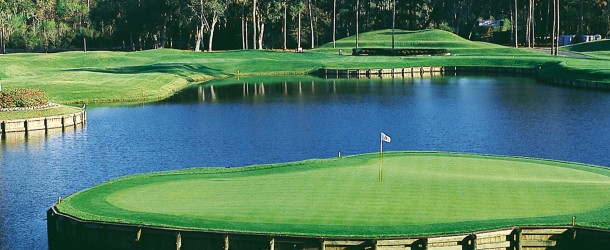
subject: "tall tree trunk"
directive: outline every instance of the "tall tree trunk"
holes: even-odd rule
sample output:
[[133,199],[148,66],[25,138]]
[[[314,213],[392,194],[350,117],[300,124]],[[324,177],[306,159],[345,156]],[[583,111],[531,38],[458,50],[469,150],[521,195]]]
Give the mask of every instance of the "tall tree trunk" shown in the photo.
[[[561,7],[560,0],[557,0],[557,36],[558,38],[561,37],[561,10],[560,5]],[[555,55],[558,55],[559,53],[559,39],[557,39],[557,44],[555,47]]]
[[247,37],[245,31],[245,24],[244,15],[242,11],[241,22],[242,31],[241,29],[242,46],[242,49],[246,49],[246,42]]
[[608,0],[606,6],[607,25],[606,39],[610,39],[610,0]]
[[298,30],[297,43],[298,43],[297,47],[298,49],[302,48],[301,43],[301,10],[299,10],[298,17]]
[[200,0],[200,10],[199,14],[200,24],[199,29],[197,33],[196,43],[195,47],[195,51],[197,52],[201,51],[202,47],[204,32],[204,9],[203,0]]
[[553,0],[553,30],[551,38],[551,55],[555,55],[555,42],[558,38],[557,37],[557,0]]
[[286,50],[287,48],[287,4],[284,0],[283,5],[284,10],[283,15],[283,50]]
[[396,49],[395,48],[395,25],[396,7],[396,0],[393,1],[392,14],[392,50]]
[[196,34],[195,48],[195,52],[197,52],[201,51],[201,46],[200,46],[202,42],[202,37],[203,29],[201,25],[201,29],[198,25],[197,27]]
[[248,29],[249,31],[248,26],[248,21],[246,16],[245,23],[245,28],[244,32],[245,36],[245,48],[246,50],[249,49],[249,45],[248,36],[249,38]]
[[[543,31],[544,36],[550,36],[549,32],[548,31],[549,27],[550,13],[551,0],[547,0],[547,8],[545,21],[544,32]],[[552,35],[551,38],[552,40]]]
[[213,51],[213,40],[215,28],[216,24],[218,20],[218,14],[216,13],[214,13],[212,17],[212,23],[210,28],[210,32],[208,44],[208,51],[211,52]]
[[514,0],[514,31],[515,47],[519,48],[518,47],[518,0]]
[[[454,2],[454,8],[455,30],[455,34],[460,35],[460,29],[461,15],[458,15],[459,10],[462,8],[462,1],[460,0],[458,0]],[[508,0],[510,1],[512,0]],[[456,4],[457,2],[457,6]],[[512,11],[510,12],[512,13]],[[512,16],[512,14],[510,15]]]
[[314,38],[315,34],[314,31],[313,18],[312,5],[311,0],[308,1],[309,15],[310,23],[311,41],[311,49],[314,49],[315,47]]
[[333,0],[333,29],[332,34],[333,44],[333,48],[336,48],[336,0]]
[[260,50],[263,49],[263,40],[264,30],[265,24],[261,17],[260,13],[259,12],[258,18],[259,20],[257,21],[260,26],[259,25],[258,34],[258,40],[257,38],[258,43],[258,47],[256,47]]
[[253,49],[257,49],[256,45],[257,33],[257,20],[256,16],[257,4],[257,0],[253,0],[253,10],[252,14],[253,30]]
[[[472,6],[474,2],[473,0],[468,0],[468,5],[466,12],[466,16],[469,17],[471,13],[472,9]],[[469,41],[470,40],[472,39],[472,35],[475,30],[476,26],[476,23],[473,22],[471,26],[470,31],[468,37]]]
[[584,0],[580,0],[579,3],[579,19],[577,35],[577,40],[583,42],[582,39],[583,34],[584,36]]
[[525,35],[526,41],[525,40],[527,48],[531,48],[531,33],[530,35],[531,27],[531,6],[532,0],[529,0],[528,2],[527,10],[526,27],[526,31]]
[[162,49],[166,47],[167,43],[167,13],[164,13],[163,18],[163,25],[161,35],[161,47]]
[[5,29],[3,26],[0,30],[0,53],[2,54],[6,54],[5,37]]
[[535,0],[531,0],[531,31],[530,29],[531,35],[531,44],[533,49],[536,45],[535,35],[536,33],[535,31],[536,27],[535,8],[536,7],[535,2]]
[[360,11],[359,0],[357,0],[356,3],[356,48],[359,48],[359,15]]

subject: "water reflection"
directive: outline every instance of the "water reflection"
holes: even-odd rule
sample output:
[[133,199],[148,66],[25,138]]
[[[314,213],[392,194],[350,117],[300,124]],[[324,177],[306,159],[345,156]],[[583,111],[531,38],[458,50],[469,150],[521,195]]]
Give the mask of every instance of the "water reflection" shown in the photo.
[[82,130],[85,124],[77,124],[77,125],[64,128],[57,128],[42,130],[38,130],[23,132],[14,132],[2,134],[0,142],[3,146],[11,146],[27,144],[38,144],[43,143],[54,138],[60,137],[64,133],[73,133],[76,131]]
[[305,77],[308,80],[284,81],[273,81],[273,78],[267,82],[250,81],[248,78],[234,79],[238,83],[230,84],[218,84],[214,82],[207,84],[189,88],[166,100],[160,103],[188,103],[199,102],[203,103],[232,102],[238,100],[261,100],[266,99],[271,100],[292,98],[293,97],[320,97],[338,95],[355,95],[365,93],[372,93],[391,92],[393,87],[400,87],[405,85],[422,84],[447,84],[443,81],[438,81],[433,78],[416,79],[406,78],[377,79],[373,78],[329,79],[316,78],[312,79]]

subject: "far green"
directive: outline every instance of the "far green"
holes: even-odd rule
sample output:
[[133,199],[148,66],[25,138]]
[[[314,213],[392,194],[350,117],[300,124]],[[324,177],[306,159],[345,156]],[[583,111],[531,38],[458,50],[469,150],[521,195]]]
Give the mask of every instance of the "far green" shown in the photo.
[[59,211],[85,220],[187,229],[270,234],[335,237],[382,237],[415,236],[469,232],[515,226],[539,226],[570,225],[572,216],[576,216],[578,225],[610,229],[610,169],[575,163],[526,158],[437,152],[384,152],[382,167],[383,181],[379,180],[380,168],[379,154],[367,154],[340,158],[309,160],[289,163],[232,168],[200,168],[130,176],[110,181],[67,197],[57,205]]
[[[447,49],[451,54],[447,56],[394,57],[390,56],[350,56],[351,51],[356,45],[354,36],[338,40],[334,49],[331,43],[300,53],[277,50],[241,50],[217,52],[198,52],[164,49],[133,52],[116,52],[98,51],[90,52],[34,53],[12,54],[0,56],[0,83],[3,88],[38,88],[46,91],[51,101],[63,104],[98,103],[127,103],[148,102],[163,99],[191,84],[199,84],[210,79],[254,75],[278,75],[311,74],[323,68],[346,69],[389,68],[421,66],[490,66],[539,68],[541,76],[550,76],[576,80],[583,80],[610,83],[610,54],[607,49],[610,40],[606,40],[568,47],[564,51],[571,51],[570,56],[553,56],[545,50],[517,48],[467,40],[448,32],[436,30],[408,31],[400,30],[396,32],[396,48],[428,48]],[[391,46],[391,30],[381,30],[359,34],[359,47],[387,48]],[[343,51],[343,55],[339,55],[339,50]]]

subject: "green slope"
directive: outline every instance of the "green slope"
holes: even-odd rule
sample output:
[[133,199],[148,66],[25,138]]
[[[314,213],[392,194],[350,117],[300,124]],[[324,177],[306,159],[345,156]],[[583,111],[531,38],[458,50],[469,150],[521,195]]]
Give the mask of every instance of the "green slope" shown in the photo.
[[[465,39],[449,32],[438,30],[427,30],[415,31],[395,30],[395,48],[443,48],[448,50],[453,55],[477,56],[478,55],[501,55],[505,56],[520,55],[539,55],[538,52],[527,50],[516,49],[494,44],[482,42],[476,42]],[[367,48],[391,48],[391,30],[380,30],[378,31],[365,32],[359,35],[359,47]],[[330,53],[336,53],[340,49],[347,53],[351,53],[353,47],[355,49],[355,35],[336,41],[336,48],[333,49],[333,43],[328,43],[314,50],[315,51]]]
[[379,162],[378,153],[343,158],[228,169],[193,169],[182,171],[133,176],[112,181],[68,197],[57,206],[60,211],[83,219],[135,224],[210,230],[256,232],[278,234],[368,237],[373,236],[408,236],[464,232],[519,225],[566,225],[575,214],[580,225],[610,228],[610,170],[581,164],[519,158],[441,153],[402,152],[385,154],[383,161],[383,182],[379,182]]
[[[610,82],[610,52],[604,51],[584,52],[593,53],[594,59],[555,57],[539,51],[512,48],[486,43],[469,41],[448,32],[436,30],[412,31],[398,30],[396,34],[397,47],[418,48],[444,48],[449,50],[451,56],[415,57],[352,56],[339,56],[337,52],[339,48],[343,49],[347,54],[351,53],[355,40],[353,36],[337,41],[338,49],[333,49],[330,43],[304,53],[269,51],[230,51],[207,53],[200,53],[167,49],[135,52],[70,52],[51,54],[13,54],[0,56],[0,82],[3,88],[40,88],[47,92],[51,101],[64,104],[112,102],[129,103],[151,101],[162,99],[187,86],[214,78],[220,78],[239,75],[267,75],[306,74],[322,68],[383,68],[425,66],[492,66],[515,67],[539,67],[545,65],[543,75],[559,76],[569,79],[580,79],[605,82]],[[391,47],[390,29],[360,34],[361,47]]]
[[610,52],[610,40],[606,39],[602,40],[591,42],[575,44],[567,46],[561,47],[561,50],[576,52]]

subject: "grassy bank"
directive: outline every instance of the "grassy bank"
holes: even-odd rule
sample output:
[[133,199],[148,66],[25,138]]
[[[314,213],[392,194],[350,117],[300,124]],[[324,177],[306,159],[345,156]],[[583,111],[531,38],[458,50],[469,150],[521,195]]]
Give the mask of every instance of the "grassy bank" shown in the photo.
[[[302,53],[271,51],[233,51],[206,53],[200,53],[167,49],[136,52],[70,52],[51,54],[15,54],[0,56],[0,84],[5,88],[39,88],[45,90],[53,102],[67,104],[82,103],[127,102],[144,102],[162,99],[189,85],[211,79],[237,75],[264,75],[305,74],[321,68],[356,68],[430,66],[473,66],[544,67],[543,73],[567,78],[610,82],[610,52],[590,49],[586,53],[594,58],[580,58],[554,57],[544,52],[512,48],[486,43],[468,41],[450,33],[436,30],[410,32],[406,31],[398,31],[396,37],[397,47],[414,48],[444,48],[450,51],[451,56],[417,57],[348,56],[337,55],[340,48],[348,54],[355,45],[354,37],[349,37],[337,41],[337,48],[332,48],[332,44],[326,44],[319,48]],[[360,47],[391,47],[390,30],[362,33],[360,37]],[[581,44],[568,49],[577,50]]]
[[76,107],[68,106],[57,106],[55,107],[47,108],[38,110],[18,111],[4,112],[0,112],[0,121],[24,119],[36,117],[46,117],[62,115],[67,114],[71,114],[79,112],[81,109]]
[[387,153],[383,160],[384,182],[379,182],[379,159],[377,154],[371,154],[333,159],[227,169],[221,168],[192,169],[174,172],[139,175],[118,179],[68,197],[58,205],[59,210],[82,219],[100,221],[195,229],[307,235],[375,237],[386,236],[408,236],[465,232],[520,225],[568,225],[572,216],[577,216],[579,225],[610,229],[610,170],[579,164],[519,158],[443,153]]

